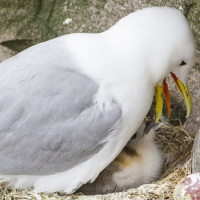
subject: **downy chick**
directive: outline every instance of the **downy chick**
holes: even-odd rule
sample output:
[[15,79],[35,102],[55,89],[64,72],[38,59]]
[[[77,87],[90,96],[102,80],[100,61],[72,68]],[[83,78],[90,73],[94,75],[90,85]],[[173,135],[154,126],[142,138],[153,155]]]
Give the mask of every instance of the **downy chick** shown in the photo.
[[112,192],[116,192],[124,190],[131,188],[134,188],[146,183],[149,183],[156,180],[159,176],[161,171],[162,165],[162,154],[154,140],[155,138],[155,130],[161,126],[155,124],[151,122],[148,124],[143,123],[137,132],[131,139],[118,156],[109,166],[102,171],[98,177],[93,183],[89,183],[83,186],[78,191],[89,195],[99,194],[103,194]]

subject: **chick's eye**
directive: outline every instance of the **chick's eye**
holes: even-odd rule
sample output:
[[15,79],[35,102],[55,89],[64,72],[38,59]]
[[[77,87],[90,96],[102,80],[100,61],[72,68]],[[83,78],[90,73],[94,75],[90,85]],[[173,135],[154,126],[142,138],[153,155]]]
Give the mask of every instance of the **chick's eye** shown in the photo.
[[136,139],[137,135],[137,133],[135,133],[132,137],[131,139]]
[[183,59],[180,64],[179,65],[179,66],[183,66],[187,64]]

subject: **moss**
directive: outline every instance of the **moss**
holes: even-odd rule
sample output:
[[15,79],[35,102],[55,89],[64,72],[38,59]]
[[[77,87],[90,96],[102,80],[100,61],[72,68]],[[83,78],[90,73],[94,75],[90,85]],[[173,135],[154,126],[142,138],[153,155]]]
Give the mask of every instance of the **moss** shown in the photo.
[[28,47],[32,46],[33,44],[34,43],[30,40],[21,40],[15,39],[17,40],[13,40],[2,42],[1,45],[13,50],[16,52],[19,52],[23,50]]

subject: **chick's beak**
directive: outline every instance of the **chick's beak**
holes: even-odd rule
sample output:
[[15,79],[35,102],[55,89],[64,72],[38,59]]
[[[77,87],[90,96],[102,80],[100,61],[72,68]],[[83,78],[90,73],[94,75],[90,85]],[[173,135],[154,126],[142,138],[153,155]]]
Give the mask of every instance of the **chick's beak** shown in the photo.
[[190,115],[192,108],[192,102],[189,90],[186,82],[186,85],[185,85],[180,81],[174,73],[171,73],[172,76],[179,88],[185,100],[187,109],[187,113],[186,117],[188,117]]
[[[156,86],[156,117],[155,122],[157,123],[159,120],[162,114],[163,104],[163,99],[162,97],[164,91],[166,97],[166,101],[168,112],[168,117],[170,117],[170,97],[167,83],[166,82],[166,78],[165,78],[162,85],[161,86],[159,85]],[[186,117],[188,117],[190,115],[192,108],[192,103],[190,94],[188,88],[187,84],[185,85],[180,81],[174,73],[171,73],[172,76],[179,88],[185,100],[187,109],[187,113]]]

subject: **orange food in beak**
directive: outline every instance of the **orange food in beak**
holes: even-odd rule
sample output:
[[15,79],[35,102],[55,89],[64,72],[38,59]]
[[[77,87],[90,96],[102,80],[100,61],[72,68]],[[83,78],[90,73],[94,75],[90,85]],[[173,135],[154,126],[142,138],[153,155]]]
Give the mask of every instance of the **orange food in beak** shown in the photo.
[[[170,106],[170,97],[167,83],[166,82],[166,77],[163,81],[163,84],[161,85],[158,84],[156,87],[155,94],[156,92],[156,123],[158,122],[162,114],[163,105],[163,101],[162,96],[164,91],[166,97],[166,101],[168,112],[168,117],[170,117],[170,111],[171,113]],[[177,78],[177,76],[173,73],[171,73],[172,76],[179,88],[186,102],[187,110],[187,118],[190,114],[192,109],[192,103],[189,91],[187,84],[186,82],[185,86],[181,81],[181,80]]]
[[168,113],[168,118],[169,118],[171,113],[170,104],[170,97],[167,83],[166,82],[166,77],[163,82],[163,84],[164,92],[166,97],[166,101]]

